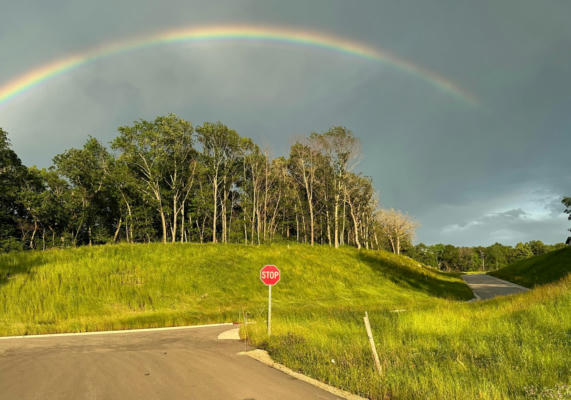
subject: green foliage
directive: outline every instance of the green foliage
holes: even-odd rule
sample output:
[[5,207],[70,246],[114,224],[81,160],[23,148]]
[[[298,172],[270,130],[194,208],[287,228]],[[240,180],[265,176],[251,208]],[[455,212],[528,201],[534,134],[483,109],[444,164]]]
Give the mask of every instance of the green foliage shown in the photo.
[[[469,299],[473,294],[459,279],[424,267],[412,260],[384,252],[360,251],[349,248],[334,250],[328,247],[299,245],[277,245],[267,246],[175,244],[166,246],[158,244],[138,245],[122,244],[40,252],[11,253],[0,257],[0,334],[21,334],[144,327],[236,319],[242,308],[263,314],[267,294],[258,277],[259,268],[268,263],[276,263],[282,270],[283,280],[276,288],[276,307],[309,307],[334,304],[338,301],[346,305],[385,304],[391,306],[430,301],[433,297]],[[307,285],[312,276],[323,277],[323,285]]]
[[518,261],[506,267],[499,270],[490,272],[490,275],[516,283],[526,287],[532,287],[560,280],[571,273],[571,248],[567,247],[543,255]]
[[452,245],[437,244],[428,246],[422,243],[404,249],[404,254],[427,265],[449,271],[485,271],[497,269],[504,267],[514,262],[560,249],[564,244],[547,245],[538,240],[525,243],[518,243],[513,247],[496,243],[488,247],[456,247]]
[[274,358],[296,370],[373,399],[525,399],[532,388],[540,392],[555,389],[568,384],[570,352],[566,333],[571,327],[571,283],[569,279],[563,282],[520,295],[477,303],[435,302],[429,306],[397,307],[401,312],[370,304],[366,307],[370,317],[374,336],[385,373],[382,377],[377,376],[362,322],[363,308],[360,313],[340,306],[314,311],[308,310],[290,311],[286,319],[278,317],[272,324],[272,338],[268,341],[263,325],[256,324],[248,328],[248,335],[256,344],[265,346]]
[[[571,220],[571,197],[564,197],[562,200],[562,204],[563,204],[565,208],[564,212],[569,215],[567,219]],[[571,228],[568,230],[571,231]]]
[[0,251],[11,249],[13,248],[13,238],[18,237],[18,216],[23,214],[24,210],[18,198],[18,191],[20,187],[24,182],[26,178],[26,168],[22,165],[20,160],[14,151],[10,148],[10,144],[6,132],[0,128],[0,247]]
[[[548,391],[561,386],[569,374],[569,347],[565,332],[571,329],[570,279],[520,295],[485,302],[467,303],[472,294],[458,277],[425,267],[406,257],[384,252],[317,246],[283,244],[270,246],[163,244],[133,245],[122,244],[72,249],[13,253],[0,256],[0,334],[7,335],[156,327],[228,321],[243,321],[243,312],[254,324],[248,326],[248,336],[253,344],[266,348],[277,361],[331,384],[376,399],[391,398],[414,399],[500,399],[525,398],[527,393]],[[265,334],[267,288],[259,282],[259,268],[268,263],[279,265],[283,278],[273,289],[272,339]],[[382,377],[376,376],[362,321],[365,310],[369,312],[376,342],[386,374]]]

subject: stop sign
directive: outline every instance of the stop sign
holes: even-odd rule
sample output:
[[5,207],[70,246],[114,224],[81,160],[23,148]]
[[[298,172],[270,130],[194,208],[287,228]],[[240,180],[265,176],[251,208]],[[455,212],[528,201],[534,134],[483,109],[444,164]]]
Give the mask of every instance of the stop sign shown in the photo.
[[276,266],[272,265],[265,265],[260,271],[260,278],[263,283],[269,286],[275,285],[280,279],[280,272],[278,268]]

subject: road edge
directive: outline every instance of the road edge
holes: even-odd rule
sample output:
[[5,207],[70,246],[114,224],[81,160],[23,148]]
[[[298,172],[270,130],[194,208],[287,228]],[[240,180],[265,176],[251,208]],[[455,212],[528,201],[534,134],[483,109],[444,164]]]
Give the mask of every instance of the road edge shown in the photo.
[[100,331],[83,332],[65,333],[42,334],[36,335],[3,336],[0,336],[0,340],[19,339],[27,339],[42,338],[59,337],[76,336],[97,335],[120,334],[161,331],[190,329],[226,326],[236,325],[233,323],[219,323],[215,324],[206,324],[200,325],[180,326],[172,327],[150,328],[132,329],[122,330]]
[[484,274],[487,275],[499,280],[503,282],[508,283],[526,291],[528,291],[532,289],[513,282],[502,279],[488,273]]
[[463,281],[468,287],[472,292],[474,297],[471,299],[466,302],[472,302],[481,300],[481,298],[468,283],[464,278],[467,274],[462,274],[461,277]]
[[237,354],[247,356],[297,379],[328,392],[341,398],[349,400],[368,400],[365,398],[327,384],[315,379],[294,371],[282,364],[275,362],[268,353],[266,350],[256,349],[251,351],[243,352]]

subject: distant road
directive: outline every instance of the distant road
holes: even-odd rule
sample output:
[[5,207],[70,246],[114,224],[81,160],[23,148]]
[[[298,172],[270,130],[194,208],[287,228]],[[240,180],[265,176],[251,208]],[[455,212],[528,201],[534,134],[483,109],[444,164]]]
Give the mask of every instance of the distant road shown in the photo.
[[0,341],[0,400],[44,400],[59,399],[88,400],[199,399],[339,399],[336,396],[293,378],[246,356],[236,353],[246,350],[244,342],[231,340],[216,340],[219,333],[232,329],[232,325],[190,329],[136,332],[90,335],[4,339]]
[[472,290],[477,298],[484,299],[488,299],[499,296],[523,292],[529,290],[526,288],[511,282],[506,281],[486,274],[473,274],[471,275],[463,275],[462,277],[467,284]]

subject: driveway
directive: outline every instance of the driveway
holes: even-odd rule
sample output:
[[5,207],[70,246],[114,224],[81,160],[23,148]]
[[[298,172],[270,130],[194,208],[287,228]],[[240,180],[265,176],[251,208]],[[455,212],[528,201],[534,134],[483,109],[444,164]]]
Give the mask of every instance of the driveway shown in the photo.
[[212,327],[89,335],[17,338],[0,340],[0,399],[6,400],[95,399],[119,399],[123,400],[164,399],[339,399],[335,396],[238,353],[247,350],[244,342],[232,340],[217,340],[219,334],[232,328],[231,326]]
[[483,299],[489,299],[495,297],[523,292],[529,290],[526,288],[511,282],[506,281],[486,274],[472,274],[468,275],[463,275],[462,278],[472,290],[476,298]]

